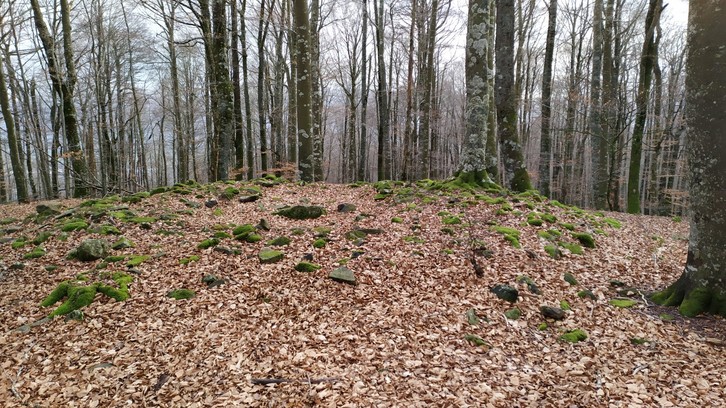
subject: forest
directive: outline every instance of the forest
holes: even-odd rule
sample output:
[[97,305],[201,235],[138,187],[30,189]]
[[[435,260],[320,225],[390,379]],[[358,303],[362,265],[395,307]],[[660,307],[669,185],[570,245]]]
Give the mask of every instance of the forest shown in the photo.
[[[465,53],[468,6],[459,0],[387,1],[315,1],[263,0],[258,1],[90,0],[10,0],[0,6],[0,31],[3,116],[0,201],[95,196],[143,191],[192,179],[202,182],[230,179],[251,179],[274,169],[287,169],[301,179],[342,183],[354,181],[444,179],[460,171],[467,130]],[[488,83],[485,162],[491,180],[508,186],[507,173],[513,166],[525,168],[533,186],[553,199],[580,206],[648,214],[682,215],[686,208],[684,98],[685,22],[674,18],[663,1],[588,0],[552,1],[519,0],[491,2],[480,29],[486,45],[479,67]]]

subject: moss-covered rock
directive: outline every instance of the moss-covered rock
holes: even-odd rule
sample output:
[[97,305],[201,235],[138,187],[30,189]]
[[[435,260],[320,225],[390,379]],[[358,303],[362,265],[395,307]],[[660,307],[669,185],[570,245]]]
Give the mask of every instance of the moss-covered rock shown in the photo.
[[118,287],[114,287],[100,283],[97,284],[97,291],[117,301],[126,301],[130,296],[128,285],[133,282],[133,276],[120,272],[115,272],[112,276],[113,281],[117,284]]
[[470,325],[478,326],[480,324],[481,320],[477,314],[475,309],[471,307],[466,313],[467,323]]
[[572,274],[568,272],[563,275],[563,280],[573,286],[575,286],[579,284],[579,283],[573,274]]
[[353,204],[349,203],[342,203],[337,206],[337,211],[339,212],[348,213],[356,211],[357,207]]
[[179,262],[182,265],[187,265],[193,262],[199,261],[200,257],[196,255],[193,255],[188,257],[180,259]]
[[446,225],[455,225],[462,224],[462,220],[457,216],[453,215],[447,215],[443,217],[442,218],[442,223]]
[[493,231],[503,235],[506,240],[511,243],[512,246],[516,248],[521,248],[519,241],[520,232],[513,228],[502,226],[496,226],[496,225],[491,228]]
[[281,236],[280,236],[268,242],[268,245],[275,246],[285,246],[290,244],[291,240],[289,237]]
[[116,241],[111,245],[111,249],[118,250],[135,247],[135,245],[131,240],[127,238],[122,236]]
[[313,247],[318,249],[323,248],[325,247],[327,243],[326,239],[322,238],[319,238],[315,240],[312,245]]
[[196,294],[194,290],[187,289],[181,288],[183,289],[179,289],[173,290],[167,293],[167,297],[169,297],[177,300],[181,300],[194,298]]
[[300,262],[293,268],[297,271],[302,272],[313,272],[318,270],[321,269],[321,266],[313,263],[307,262]]
[[525,283],[527,286],[530,292],[534,294],[539,295],[542,293],[534,281],[530,278],[526,276],[521,275],[516,278],[517,283]]
[[103,235],[121,235],[121,231],[116,227],[112,225],[100,225],[102,226],[95,227],[93,230],[94,233],[97,233]]
[[127,267],[135,267],[140,265],[150,258],[150,256],[148,255],[139,255],[135,256],[132,256],[127,263],[126,262]]
[[578,298],[579,297],[585,299],[585,298],[593,300],[597,300],[597,298],[595,294],[590,290],[582,290],[577,293]]
[[586,340],[588,336],[586,332],[580,329],[573,329],[575,330],[568,331],[561,335],[559,339],[566,342],[575,343]]
[[280,251],[268,248],[264,248],[259,252],[258,256],[260,263],[265,264],[274,263],[279,261],[284,258],[284,253]]
[[237,226],[233,229],[232,234],[235,236],[251,233],[256,231],[256,227],[250,224],[245,224]]
[[556,260],[561,258],[562,257],[562,253],[556,245],[551,244],[547,244],[544,248],[545,252],[552,258]]
[[89,225],[86,221],[82,220],[69,220],[60,226],[60,230],[64,232],[68,232],[87,229]]
[[521,311],[517,308],[513,308],[508,310],[504,312],[504,314],[507,319],[512,320],[517,320],[519,319],[521,315]]
[[197,245],[197,248],[202,250],[210,248],[215,246],[219,244],[220,242],[221,241],[217,238],[210,238],[204,240]]
[[587,233],[572,233],[573,238],[577,239],[581,244],[583,246],[587,248],[594,248],[596,247],[594,238],[589,234]]
[[498,298],[512,303],[516,302],[518,299],[518,290],[510,285],[502,284],[498,284],[491,288],[491,292],[495,294]]
[[542,315],[546,318],[555,320],[559,321],[560,320],[565,320],[566,314],[564,310],[560,308],[543,305],[544,306],[540,306],[540,311]]
[[559,246],[566,249],[571,253],[574,255],[581,255],[584,253],[582,247],[578,244],[566,242],[558,242]]
[[621,308],[629,308],[634,306],[638,304],[638,302],[634,300],[628,299],[613,299],[608,302],[613,306]]
[[21,237],[15,240],[11,243],[11,247],[14,249],[18,249],[23,247],[29,243],[25,237]]
[[69,257],[75,259],[86,262],[97,260],[107,257],[110,247],[107,241],[99,239],[86,239],[74,250],[69,255]]
[[282,216],[288,218],[299,220],[310,219],[315,219],[325,214],[324,208],[317,206],[307,206],[297,205],[292,207],[288,206],[279,209],[273,214]]

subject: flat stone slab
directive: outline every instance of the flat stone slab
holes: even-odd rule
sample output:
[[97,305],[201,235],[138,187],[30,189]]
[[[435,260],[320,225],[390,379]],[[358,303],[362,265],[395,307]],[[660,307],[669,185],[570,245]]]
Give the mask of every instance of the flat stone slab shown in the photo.
[[337,268],[330,272],[329,277],[330,278],[336,281],[354,285],[357,283],[354,272],[345,266],[340,266],[342,267]]
[[258,255],[260,262],[264,264],[273,263],[277,262],[283,259],[284,253],[280,251],[267,248],[263,248]]
[[559,321],[564,319],[566,315],[565,311],[560,308],[548,306],[541,306],[540,309],[541,314],[546,318],[548,318]]

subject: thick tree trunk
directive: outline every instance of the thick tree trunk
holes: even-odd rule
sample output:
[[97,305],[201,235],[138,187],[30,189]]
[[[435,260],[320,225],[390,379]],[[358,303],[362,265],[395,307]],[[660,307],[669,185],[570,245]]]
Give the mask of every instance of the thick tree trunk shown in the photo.
[[689,250],[685,268],[681,277],[666,290],[655,295],[654,300],[659,303],[672,306],[679,305],[679,311],[686,316],[694,316],[706,312],[726,317],[726,236],[726,176],[726,98],[726,78],[723,74],[723,67],[726,63],[726,55],[723,51],[724,38],[726,38],[726,6],[721,1],[690,2],[686,94],[686,109],[689,138],[687,150],[689,164],[691,212]]
[[500,149],[504,170],[503,179],[504,185],[515,191],[523,191],[531,189],[531,182],[524,164],[521,144],[517,136],[517,117],[516,94],[514,86],[514,61],[513,57],[514,35],[514,0],[502,0],[497,2],[496,53],[496,64],[495,99],[496,104]]
[[378,86],[376,91],[378,114],[377,180],[382,180],[390,178],[390,161],[386,159],[389,157],[390,149],[390,144],[389,127],[390,119],[388,95],[388,91],[386,81],[386,70],[384,54],[384,0],[374,0],[375,14],[375,26]]
[[608,178],[607,163],[608,140],[603,131],[601,119],[601,77],[603,61],[603,0],[596,0],[594,4],[593,21],[593,49],[591,79],[589,130],[593,151],[591,156],[593,200],[596,209],[605,209],[607,200],[607,182]]
[[489,89],[487,59],[489,41],[487,37],[490,11],[488,1],[470,0],[468,8],[468,18],[466,44],[465,71],[466,81],[466,103],[465,114],[466,128],[462,156],[460,160],[458,176],[461,181],[467,184],[480,185],[490,182],[489,178],[486,172],[486,155],[487,123],[489,111]]
[[310,182],[314,181],[313,133],[312,102],[312,86],[310,44],[310,27],[307,0],[298,0],[293,3],[293,22],[297,40],[295,56],[297,60],[297,67],[300,73],[297,77],[297,87],[298,91],[296,104],[297,108],[299,151],[299,168],[301,181]]
[[366,180],[367,158],[368,143],[367,142],[367,117],[368,95],[368,56],[367,52],[368,38],[368,4],[367,0],[361,0],[362,9],[361,28],[362,35],[361,56],[361,99],[360,137],[357,174],[356,179],[360,181]]

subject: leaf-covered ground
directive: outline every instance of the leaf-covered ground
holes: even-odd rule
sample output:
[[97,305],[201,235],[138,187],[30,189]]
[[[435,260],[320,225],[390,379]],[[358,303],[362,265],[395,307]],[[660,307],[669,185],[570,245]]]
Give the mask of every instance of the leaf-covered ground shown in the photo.
[[[63,201],[64,212],[45,219],[36,215],[36,204],[1,206],[0,283],[0,401],[6,406],[70,407],[175,406],[408,406],[545,407],[726,406],[726,368],[723,319],[708,317],[681,319],[675,310],[654,306],[646,295],[678,278],[685,260],[687,223],[668,218],[591,213],[539,200],[538,196],[475,195],[397,186],[298,185],[287,183],[261,188],[260,200],[242,203],[238,197],[257,194],[244,184],[183,187],[137,199],[95,202]],[[99,293],[92,304],[81,309],[85,319],[41,321],[59,305],[43,308],[39,303],[63,281],[81,278],[75,285],[113,284],[113,271],[132,275],[128,301],[116,301]],[[87,237],[116,242],[120,236],[101,232],[120,233],[136,246],[109,252],[117,258],[87,262],[65,259]],[[317,219],[293,220],[272,213],[281,206],[322,205],[327,213]],[[284,252],[282,261],[262,265],[257,255],[274,237],[290,237],[290,244],[273,248]],[[271,230],[257,229],[262,240],[251,243],[230,238],[236,226],[258,223],[265,218]],[[519,299],[514,305],[499,299],[489,288],[504,283],[519,289]],[[327,278],[341,264],[354,271],[358,284],[353,286]],[[541,306],[570,308],[562,321],[547,320],[539,311]],[[578,256],[573,233],[589,233],[596,243]],[[565,343],[559,336],[575,328],[587,333],[586,341]],[[166,296],[171,290],[193,289],[195,298],[179,300]],[[310,257],[320,270],[298,273],[295,266]],[[62,233],[69,221],[86,221],[88,228]],[[631,299],[637,303],[628,309],[611,305],[612,299]],[[209,274],[226,282],[209,288],[202,279]],[[220,244],[204,249],[197,246],[216,234]],[[139,264],[129,269],[125,264],[138,255],[150,256]],[[254,384],[257,379],[288,379],[275,385]],[[504,316],[515,306],[522,315],[515,321]],[[355,211],[338,212],[341,203],[355,204]],[[578,281],[574,286],[563,279],[567,272]],[[595,299],[577,296],[590,289]],[[532,293],[527,282],[535,284],[541,294]],[[323,248],[312,247],[320,238],[326,242]],[[472,256],[483,275],[476,277]]]

